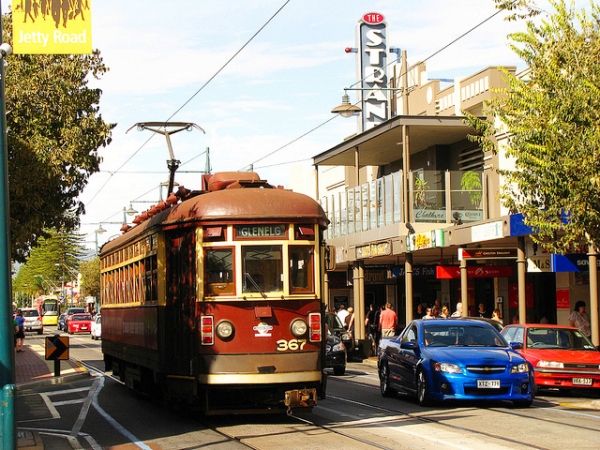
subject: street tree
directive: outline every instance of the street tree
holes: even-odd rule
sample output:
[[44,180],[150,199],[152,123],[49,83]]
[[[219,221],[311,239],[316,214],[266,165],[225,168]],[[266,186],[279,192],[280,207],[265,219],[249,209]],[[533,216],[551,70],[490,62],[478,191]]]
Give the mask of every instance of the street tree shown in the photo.
[[497,132],[506,132],[508,137],[502,145],[502,153],[514,162],[514,168],[498,171],[506,178],[500,200],[512,211],[522,213],[525,221],[535,232],[532,238],[553,252],[563,253],[574,245],[588,244],[598,246],[600,242],[600,64],[600,9],[594,3],[586,10],[576,10],[574,4],[567,6],[563,0],[549,0],[554,12],[537,19],[527,18],[526,30],[510,35],[512,49],[528,66],[527,74],[512,75],[505,71],[508,87],[497,92],[497,97],[488,104],[491,120],[483,121],[469,116],[470,122],[477,127],[481,135],[473,138],[486,150],[498,152]]
[[[101,89],[93,89],[88,86],[91,77],[98,79],[108,70],[98,50],[90,55],[12,55],[6,59],[6,106],[11,242],[11,256],[14,261],[23,262],[40,238],[47,235],[45,230],[52,229],[68,232],[75,230],[79,224],[79,216],[85,212],[85,206],[78,198],[92,174],[98,172],[101,159],[97,153],[98,148],[110,144],[113,125],[106,123],[99,112]],[[2,18],[4,42],[12,43],[12,14],[5,14]]]
[[39,245],[32,249],[30,256],[25,264],[21,265],[13,281],[13,291],[26,293],[30,295],[36,295],[58,293],[65,282],[76,280],[80,262],[85,253],[84,242],[84,235],[58,232],[50,230],[47,237],[40,237]]
[[82,297],[91,296],[100,299],[100,287],[101,283],[100,270],[100,260],[97,255],[93,258],[80,263],[81,283],[80,289]]

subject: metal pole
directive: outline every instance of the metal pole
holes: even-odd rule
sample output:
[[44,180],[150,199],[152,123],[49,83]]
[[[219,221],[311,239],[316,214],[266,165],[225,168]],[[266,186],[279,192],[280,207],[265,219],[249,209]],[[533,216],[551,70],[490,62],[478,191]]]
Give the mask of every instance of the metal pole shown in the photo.
[[598,300],[598,269],[597,264],[598,254],[596,248],[593,244],[590,243],[588,253],[589,261],[589,277],[590,299],[590,315],[592,339],[594,345],[598,346],[600,343],[599,331],[598,329],[599,323]]
[[527,323],[526,302],[526,265],[527,263],[525,253],[525,242],[524,237],[519,237],[517,244],[517,268],[518,290],[518,300],[519,322],[521,324]]
[[[0,300],[1,307],[0,312],[0,355],[0,367],[4,368],[0,372],[0,384],[5,389],[10,389],[9,385],[15,384],[13,336],[14,332],[12,317],[11,299],[12,299],[10,252],[9,204],[8,169],[8,161],[6,139],[6,122],[4,58],[0,62],[0,185],[2,192],[0,196]],[[5,450],[16,448],[16,428],[13,402],[11,410],[4,418],[3,442]],[[0,43],[3,42],[2,28],[0,25]]]

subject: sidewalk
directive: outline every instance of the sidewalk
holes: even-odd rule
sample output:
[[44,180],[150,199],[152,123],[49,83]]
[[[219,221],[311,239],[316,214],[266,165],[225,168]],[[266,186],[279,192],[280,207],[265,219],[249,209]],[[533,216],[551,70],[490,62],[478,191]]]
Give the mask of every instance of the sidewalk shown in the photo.
[[[41,345],[28,345],[25,343],[23,352],[15,353],[15,377],[17,396],[19,391],[49,384],[61,384],[79,377],[90,375],[86,369],[74,360],[68,360],[60,361],[60,376],[56,377],[54,373],[55,361],[45,361],[45,348]],[[17,447],[21,450],[41,450],[44,448],[42,440],[38,433],[25,430],[21,430],[17,429]]]

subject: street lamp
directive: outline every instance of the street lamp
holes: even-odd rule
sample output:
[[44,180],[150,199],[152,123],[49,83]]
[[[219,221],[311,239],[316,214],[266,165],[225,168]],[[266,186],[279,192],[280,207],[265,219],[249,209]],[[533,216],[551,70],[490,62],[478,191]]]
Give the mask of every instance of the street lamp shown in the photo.
[[101,224],[100,224],[98,228],[98,229],[95,230],[95,250],[97,255],[99,250],[98,241],[98,235],[101,234],[105,233],[107,230],[103,228]]
[[342,98],[342,104],[332,109],[332,113],[341,115],[343,117],[347,118],[358,115],[361,111],[361,108],[355,105],[350,104],[349,97],[345,92]]
[[127,210],[124,206],[123,209],[123,223],[126,224],[127,222],[127,215],[132,216],[133,216],[139,212],[133,208],[131,203],[130,201],[130,206]]

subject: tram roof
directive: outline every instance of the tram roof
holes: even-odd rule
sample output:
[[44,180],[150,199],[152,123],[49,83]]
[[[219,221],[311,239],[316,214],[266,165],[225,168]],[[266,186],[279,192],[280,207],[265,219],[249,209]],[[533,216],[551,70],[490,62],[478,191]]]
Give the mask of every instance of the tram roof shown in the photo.
[[322,227],[326,227],[329,221],[321,206],[313,199],[306,195],[288,190],[273,188],[243,188],[226,189],[209,192],[204,191],[193,197],[185,200],[161,212],[128,230],[123,235],[103,245],[102,252],[109,251],[128,241],[135,239],[149,229],[156,227],[164,228],[190,225],[194,223],[270,223],[317,223]]

